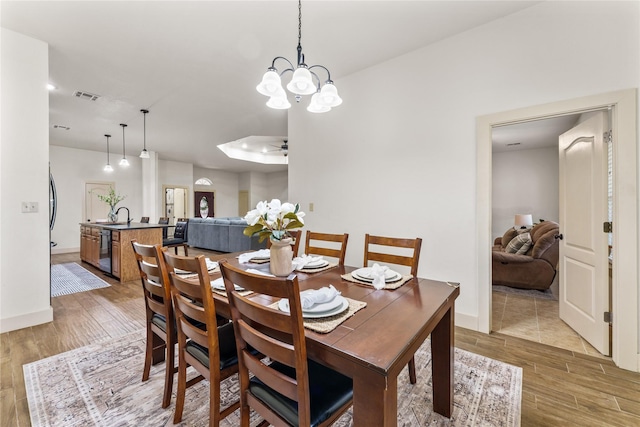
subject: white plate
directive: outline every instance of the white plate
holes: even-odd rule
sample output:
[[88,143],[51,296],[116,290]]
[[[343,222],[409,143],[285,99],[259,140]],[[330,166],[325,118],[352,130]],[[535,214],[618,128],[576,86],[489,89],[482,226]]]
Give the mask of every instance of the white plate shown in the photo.
[[302,268],[303,270],[306,269],[315,269],[324,267],[330,264],[325,260],[318,260],[320,261],[316,261],[308,263]]
[[257,257],[253,257],[248,261],[254,260],[259,261],[270,260],[270,256],[255,256]]
[[[221,281],[217,279],[210,282],[212,289],[224,291],[226,290],[225,286],[223,281]],[[245,289],[237,285],[234,285],[236,291],[242,291]]]
[[[356,270],[351,273],[355,278],[366,281],[371,282],[373,281],[373,277],[372,279],[371,274],[372,267],[365,267]],[[403,277],[400,274],[392,270],[386,270],[385,273],[385,282],[389,283],[397,281]]]
[[[332,316],[341,313],[346,310],[349,306],[349,302],[342,296],[338,296],[328,303],[323,304],[319,304],[311,308],[314,310],[318,307],[336,302],[339,304],[332,309],[320,312],[303,311],[303,318],[320,318]],[[287,299],[281,299],[278,304],[278,307],[281,311],[289,313],[289,304]]]

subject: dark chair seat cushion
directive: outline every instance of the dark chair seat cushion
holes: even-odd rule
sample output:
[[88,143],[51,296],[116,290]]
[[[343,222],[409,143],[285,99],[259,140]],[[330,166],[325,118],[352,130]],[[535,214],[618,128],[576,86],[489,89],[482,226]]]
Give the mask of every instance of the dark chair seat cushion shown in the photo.
[[165,316],[159,315],[161,314],[154,313],[152,317],[151,322],[157,326],[163,331],[166,333],[166,320]]
[[183,240],[185,239],[175,238],[169,238],[171,239],[167,239],[163,240],[163,246],[169,246],[174,245],[187,244],[187,241]]
[[[218,334],[220,353],[220,369],[222,370],[238,363],[238,358],[236,348],[234,331],[233,330],[233,323],[228,323],[218,328]],[[209,367],[209,354],[208,349],[192,341],[188,341],[186,345],[186,352],[190,354],[203,364],[204,366]]]
[[[351,379],[333,370],[315,362],[309,359],[308,364],[309,373],[311,426],[315,427],[326,420],[353,397],[353,384]],[[249,389],[252,394],[270,407],[289,423],[294,426],[298,426],[298,407],[297,403],[268,387],[254,376],[250,381]],[[295,379],[295,369],[274,361],[271,366],[280,372]]]

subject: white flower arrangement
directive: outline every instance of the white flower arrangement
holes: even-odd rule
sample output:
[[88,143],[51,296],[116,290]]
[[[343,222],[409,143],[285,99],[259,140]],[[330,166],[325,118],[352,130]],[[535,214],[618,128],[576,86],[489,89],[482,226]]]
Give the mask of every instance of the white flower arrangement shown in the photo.
[[279,241],[292,236],[289,233],[290,230],[298,229],[304,227],[304,219],[305,213],[300,210],[299,204],[283,203],[278,199],[274,199],[270,202],[264,201],[259,202],[254,210],[249,211],[244,218],[248,224],[243,233],[248,236],[259,235],[261,243],[269,236],[272,240]]

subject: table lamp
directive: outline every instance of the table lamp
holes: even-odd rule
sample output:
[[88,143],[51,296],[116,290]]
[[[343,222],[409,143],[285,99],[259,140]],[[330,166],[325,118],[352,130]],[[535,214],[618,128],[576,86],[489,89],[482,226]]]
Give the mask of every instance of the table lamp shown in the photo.
[[533,224],[532,219],[532,215],[530,214],[516,214],[515,217],[514,224],[514,228],[518,229],[523,229],[530,228]]

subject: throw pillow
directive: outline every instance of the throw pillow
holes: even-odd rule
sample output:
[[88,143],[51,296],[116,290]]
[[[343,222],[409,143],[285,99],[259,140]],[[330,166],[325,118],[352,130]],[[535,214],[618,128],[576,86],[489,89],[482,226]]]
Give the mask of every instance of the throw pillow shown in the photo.
[[524,254],[528,251],[532,244],[531,237],[529,233],[524,233],[518,235],[511,240],[505,249],[505,252],[509,253],[518,254]]

